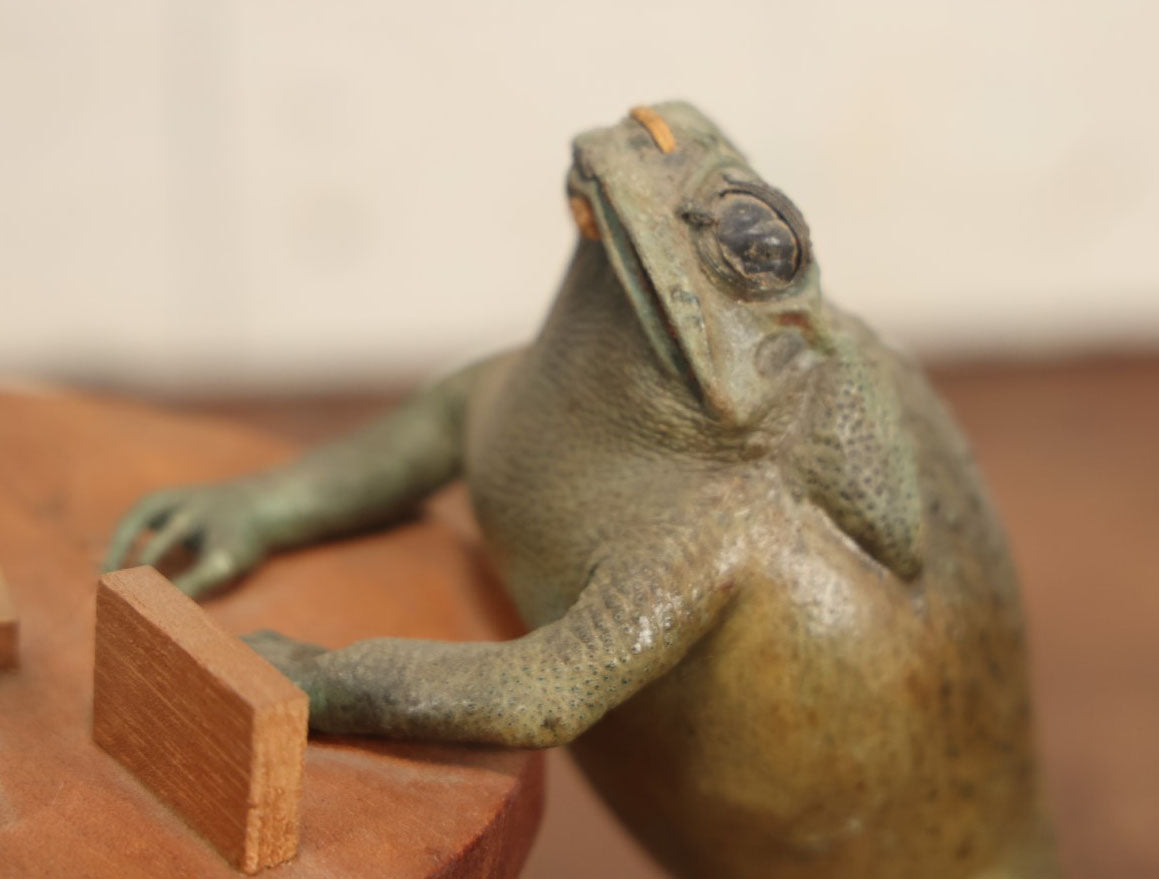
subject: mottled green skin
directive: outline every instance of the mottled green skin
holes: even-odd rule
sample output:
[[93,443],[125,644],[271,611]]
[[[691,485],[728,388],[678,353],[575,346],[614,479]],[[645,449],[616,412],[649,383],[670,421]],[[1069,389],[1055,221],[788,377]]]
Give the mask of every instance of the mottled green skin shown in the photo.
[[176,541],[201,536],[201,559],[179,584],[195,593],[243,571],[271,550],[391,518],[458,473],[464,474],[491,555],[532,632],[502,644],[454,644],[380,638],[331,652],[263,632],[249,641],[309,692],[314,729],[538,747],[570,743],[594,783],[637,835],[674,874],[691,877],[1044,877],[1056,875],[1037,799],[1023,637],[1016,582],[1003,538],[960,435],[918,371],[882,345],[864,326],[823,302],[811,256],[788,288],[758,301],[737,296],[721,278],[698,268],[692,228],[676,214],[722,163],[743,176],[753,172],[710,123],[686,105],[660,105],[679,147],[665,156],[634,121],[580,137],[569,188],[592,203],[603,240],[581,241],[551,315],[534,344],[452,376],[361,433],[287,467],[235,484],[167,493],[143,502],[115,537],[108,564],[119,565],[133,536],[146,525],[161,529],[142,557],[150,562]]

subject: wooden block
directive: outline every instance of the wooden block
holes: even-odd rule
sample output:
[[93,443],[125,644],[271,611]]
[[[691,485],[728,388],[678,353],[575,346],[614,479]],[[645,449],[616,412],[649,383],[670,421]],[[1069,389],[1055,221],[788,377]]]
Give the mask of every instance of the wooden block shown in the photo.
[[0,572],[0,671],[17,667],[19,663],[19,622],[16,616],[10,597],[8,587],[2,572]]
[[97,598],[93,717],[93,738],[235,865],[249,874],[292,858],[297,850],[308,711],[308,696],[241,641],[228,634],[197,605],[151,567],[140,567],[107,574],[100,581]]

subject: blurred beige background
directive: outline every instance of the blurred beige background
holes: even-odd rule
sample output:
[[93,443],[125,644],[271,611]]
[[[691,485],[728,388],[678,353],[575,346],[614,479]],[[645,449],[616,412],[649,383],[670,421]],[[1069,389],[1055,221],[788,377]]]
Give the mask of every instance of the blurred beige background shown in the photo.
[[928,356],[1022,355],[1139,346],[1159,340],[1159,112],[1159,65],[1153,53],[1159,5],[1138,0],[935,3],[918,0],[795,3],[590,0],[585,4],[267,0],[127,0],[99,5],[72,0],[0,1],[0,372],[151,389],[305,390],[429,372],[528,337],[544,313],[574,237],[561,192],[572,134],[586,127],[611,123],[635,103],[685,96],[715,115],[769,180],[787,190],[809,217],[829,290],[896,340]]

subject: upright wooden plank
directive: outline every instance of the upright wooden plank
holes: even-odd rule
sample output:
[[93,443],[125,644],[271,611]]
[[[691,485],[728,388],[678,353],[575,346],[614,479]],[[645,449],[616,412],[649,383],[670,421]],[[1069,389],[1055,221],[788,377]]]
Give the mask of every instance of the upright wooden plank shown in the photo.
[[0,671],[15,668],[19,663],[19,622],[12,603],[7,583],[2,572],[0,572]]
[[151,567],[140,567],[108,574],[101,579],[97,595],[93,719],[93,738],[211,843],[231,863],[250,874],[294,857],[298,846],[300,805],[307,732],[308,699],[306,694],[235,637],[229,635],[196,604]]

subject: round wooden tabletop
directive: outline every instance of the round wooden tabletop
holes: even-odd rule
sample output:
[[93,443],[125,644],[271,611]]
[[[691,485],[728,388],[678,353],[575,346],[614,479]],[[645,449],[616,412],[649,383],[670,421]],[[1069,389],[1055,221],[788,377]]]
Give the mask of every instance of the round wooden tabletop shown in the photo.
[[[0,853],[10,875],[118,877],[231,876],[235,871],[91,740],[94,597],[98,561],[118,516],[142,493],[162,486],[218,480],[293,456],[293,446],[210,419],[174,416],[129,404],[58,393],[0,394],[0,560],[20,622],[20,667],[0,674]],[[307,751],[299,857],[277,871],[283,876],[508,877],[517,875],[532,841],[542,808],[542,761],[539,753],[492,748],[443,746],[359,738],[312,737]],[[461,640],[503,639],[520,634],[520,623],[454,522],[430,516],[382,534],[343,541],[275,558],[230,591],[206,602],[205,609],[232,633],[267,627],[332,647],[380,635]]]

